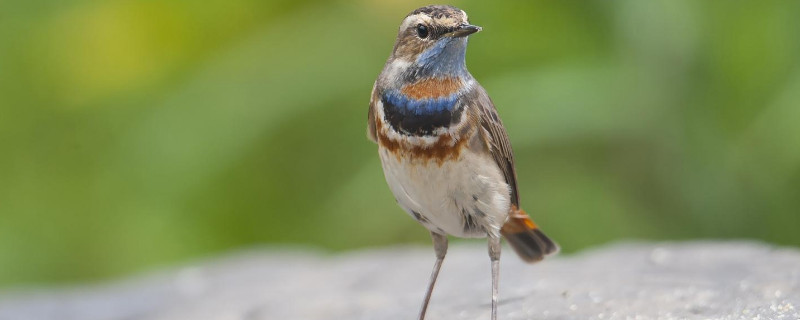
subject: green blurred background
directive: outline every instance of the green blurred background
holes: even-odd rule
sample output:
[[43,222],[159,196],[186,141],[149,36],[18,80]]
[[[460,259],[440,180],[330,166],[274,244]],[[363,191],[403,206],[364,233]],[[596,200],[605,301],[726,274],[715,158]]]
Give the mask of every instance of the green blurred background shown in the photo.
[[[0,287],[97,281],[252,246],[296,244],[334,250],[429,242],[427,233],[397,207],[385,183],[374,145],[365,138],[366,115],[370,89],[392,47],[398,26],[405,14],[427,1],[288,1],[222,0],[129,1],[33,0],[0,3]],[[567,252],[622,239],[752,238],[783,245],[800,244],[800,1],[568,1],[494,2],[455,1],[484,32],[471,37],[467,58],[470,71],[488,90],[503,117],[515,149],[523,206]]]

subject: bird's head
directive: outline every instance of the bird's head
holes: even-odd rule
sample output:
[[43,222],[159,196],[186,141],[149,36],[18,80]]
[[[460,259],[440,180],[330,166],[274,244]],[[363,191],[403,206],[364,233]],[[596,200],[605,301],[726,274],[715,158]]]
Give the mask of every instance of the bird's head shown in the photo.
[[468,36],[476,32],[481,31],[481,27],[469,24],[467,14],[462,10],[451,6],[433,5],[417,9],[408,14],[400,26],[395,46],[387,64],[387,68],[394,69],[407,76],[422,77],[455,76],[466,75],[465,55]]

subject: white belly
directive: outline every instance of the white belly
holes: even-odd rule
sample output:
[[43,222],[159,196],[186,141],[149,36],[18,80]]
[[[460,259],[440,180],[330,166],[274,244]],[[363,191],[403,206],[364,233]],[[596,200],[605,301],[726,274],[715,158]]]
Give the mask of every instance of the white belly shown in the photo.
[[424,163],[417,161],[412,162],[406,158],[399,158],[381,146],[379,152],[386,180],[399,205],[408,213],[431,231],[462,237],[484,237],[488,234],[499,237],[499,230],[507,219],[510,205],[510,189],[498,167],[489,155],[481,155],[471,152],[462,152],[458,160],[444,161],[440,166],[435,160]]

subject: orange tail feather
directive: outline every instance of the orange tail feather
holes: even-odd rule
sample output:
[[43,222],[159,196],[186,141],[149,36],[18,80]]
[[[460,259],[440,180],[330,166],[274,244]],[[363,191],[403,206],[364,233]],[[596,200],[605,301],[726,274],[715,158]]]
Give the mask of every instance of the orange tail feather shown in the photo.
[[512,205],[511,213],[508,220],[501,229],[501,233],[515,251],[524,261],[532,263],[542,260],[545,256],[559,252],[559,247],[541,231],[525,212]]

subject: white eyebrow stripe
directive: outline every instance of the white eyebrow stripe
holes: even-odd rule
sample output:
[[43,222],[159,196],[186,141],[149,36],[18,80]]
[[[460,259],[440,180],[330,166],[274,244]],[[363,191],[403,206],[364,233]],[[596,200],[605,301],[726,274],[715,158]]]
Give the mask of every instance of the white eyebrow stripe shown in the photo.
[[412,25],[417,23],[422,22],[430,23],[430,18],[426,15],[421,13],[417,13],[419,14],[412,15],[405,18],[399,29],[401,31],[406,29]]

